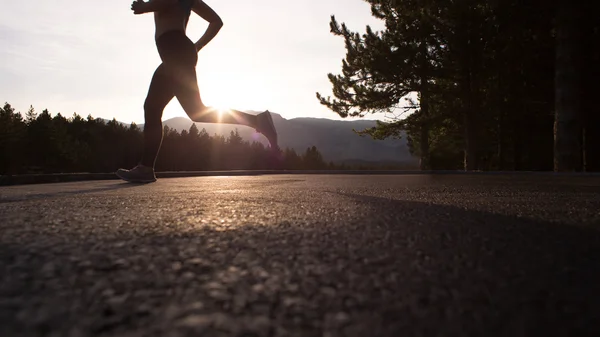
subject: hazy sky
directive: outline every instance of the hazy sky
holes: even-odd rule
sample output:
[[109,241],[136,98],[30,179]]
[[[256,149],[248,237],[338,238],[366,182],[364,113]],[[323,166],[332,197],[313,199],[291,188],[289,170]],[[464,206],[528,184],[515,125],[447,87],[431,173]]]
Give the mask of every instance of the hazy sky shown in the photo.
[[[136,16],[131,13],[129,0],[82,1],[78,0],[26,1],[0,0],[0,103],[7,101],[23,114],[31,104],[39,111],[45,108],[69,116],[76,112],[84,116],[91,114],[96,117],[113,118],[126,122],[143,122],[142,106],[152,74],[160,62],[155,45],[152,13]],[[371,16],[369,5],[362,0],[206,0],[208,4],[223,18],[224,26],[220,33],[199,55],[198,72],[201,95],[206,104],[243,110],[269,110],[280,113],[286,118],[304,116],[338,119],[337,115],[319,104],[314,92],[330,94],[331,86],[326,76],[328,72],[339,73],[345,52],[343,40],[329,33],[330,15],[334,14],[339,21],[346,22],[352,30],[364,31],[366,24],[380,29],[382,24]],[[187,34],[195,42],[208,26],[199,16],[192,16]],[[163,119],[185,115],[175,98],[166,109]]]

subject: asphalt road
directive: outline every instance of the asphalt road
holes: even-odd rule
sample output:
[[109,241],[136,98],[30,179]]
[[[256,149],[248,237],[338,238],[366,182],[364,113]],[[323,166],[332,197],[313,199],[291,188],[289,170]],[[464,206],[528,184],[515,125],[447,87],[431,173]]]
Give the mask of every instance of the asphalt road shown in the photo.
[[339,336],[598,336],[600,332],[600,177],[584,177],[477,175],[331,176],[284,175],[280,176],[174,178],[147,185],[134,185],[113,181],[0,187],[0,336]]

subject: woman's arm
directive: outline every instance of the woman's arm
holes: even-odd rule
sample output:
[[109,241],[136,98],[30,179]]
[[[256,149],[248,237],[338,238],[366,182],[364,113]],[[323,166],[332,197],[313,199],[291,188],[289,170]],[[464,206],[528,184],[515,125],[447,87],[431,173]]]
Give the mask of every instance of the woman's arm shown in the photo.
[[137,0],[132,3],[131,9],[134,11],[134,14],[140,14],[159,11],[163,10],[176,5],[178,0],[149,0],[147,3],[142,0]]
[[223,25],[223,23],[221,19],[216,12],[205,3],[201,0],[195,0],[192,9],[195,13],[207,21],[209,25],[206,31],[203,35],[195,44],[197,52],[199,51],[213,39],[217,34],[220,30]]

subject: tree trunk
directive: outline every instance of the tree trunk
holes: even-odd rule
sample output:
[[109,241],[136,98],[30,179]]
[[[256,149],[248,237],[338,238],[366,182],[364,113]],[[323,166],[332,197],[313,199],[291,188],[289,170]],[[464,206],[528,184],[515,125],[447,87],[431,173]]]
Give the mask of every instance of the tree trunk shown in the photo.
[[[469,171],[478,169],[477,158],[478,125],[476,111],[479,107],[477,103],[477,92],[479,89],[476,79],[479,59],[478,50],[479,45],[477,42],[478,35],[474,26],[472,17],[467,16],[464,21],[460,25],[458,30],[461,52],[459,63],[460,71],[460,87],[462,98],[465,145],[464,150],[464,170]],[[470,7],[468,13],[472,14],[473,12]]]
[[554,171],[559,172],[581,171],[583,167],[582,110],[581,82],[583,73],[582,30],[582,13],[580,1],[572,2],[566,0],[558,0],[556,23],[557,27],[556,73],[555,86],[556,97],[555,106],[554,145]]
[[[506,135],[507,133],[505,129],[506,119],[505,103],[503,97],[504,91],[504,87],[503,83],[504,79],[500,70],[497,75],[496,91],[495,96],[495,106],[497,118],[497,136],[496,140],[497,144],[496,154],[497,158],[497,169],[501,171],[506,170],[506,152],[505,148],[506,140]],[[501,68],[498,66],[499,70]]]
[[476,145],[476,124],[474,120],[474,114],[470,105],[472,105],[469,102],[464,115],[465,141],[464,160],[464,171],[472,171],[477,168]]
[[585,133],[584,141],[585,153],[585,169],[589,172],[600,172],[600,106],[597,102],[597,82],[600,77],[600,25],[595,18],[599,6],[593,2],[588,2],[585,10],[586,16],[584,20],[587,24],[584,38],[586,49],[585,53],[586,57],[583,87],[584,95],[582,109],[585,115],[584,121]]
[[[424,120],[421,125],[420,144],[421,151],[420,166],[421,171],[431,170],[430,159],[429,132],[429,122],[428,120]],[[421,113],[425,119],[427,119],[429,114],[428,110],[429,110],[428,106],[424,107],[423,103],[421,103]],[[428,105],[428,103],[425,104]]]
[[431,169],[430,150],[429,138],[430,112],[429,76],[429,70],[427,44],[423,41],[421,44],[420,86],[420,109],[421,119],[420,142],[421,157],[420,164],[420,169],[424,171]]

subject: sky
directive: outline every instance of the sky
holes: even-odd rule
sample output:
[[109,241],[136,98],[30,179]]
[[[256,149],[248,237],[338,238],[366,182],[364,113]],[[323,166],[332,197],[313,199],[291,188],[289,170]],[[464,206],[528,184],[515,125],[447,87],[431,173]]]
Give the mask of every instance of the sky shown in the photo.
[[[78,0],[27,1],[0,0],[0,103],[9,102],[17,111],[26,112],[31,104],[39,112],[44,109],[70,117],[74,113],[143,124],[143,104],[153,72],[160,63],[154,40],[153,14],[135,15],[130,10],[131,0],[82,1]],[[224,20],[224,25],[217,37],[200,52],[197,69],[200,91],[205,104],[218,107],[260,111],[269,110],[281,114],[284,118],[309,117],[340,119],[338,115],[321,105],[314,93],[331,94],[331,85],[327,77],[328,72],[340,73],[345,51],[343,39],[330,34],[329,24],[331,14],[355,31],[365,32],[366,24],[380,30],[384,24],[371,16],[369,4],[362,0],[304,0],[300,1],[274,0],[205,0]],[[201,18],[192,14],[187,34],[195,43],[208,25]],[[185,115],[175,98],[165,109],[163,120]],[[384,116],[368,116],[370,120]]]

